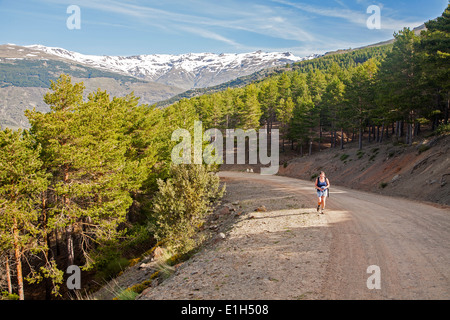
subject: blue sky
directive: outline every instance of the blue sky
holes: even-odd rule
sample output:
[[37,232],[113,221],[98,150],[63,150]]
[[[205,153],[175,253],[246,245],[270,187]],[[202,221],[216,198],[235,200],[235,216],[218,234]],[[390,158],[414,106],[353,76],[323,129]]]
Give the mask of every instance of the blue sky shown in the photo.
[[[236,53],[255,51],[289,51],[300,56],[340,49],[353,48],[390,39],[394,32],[406,27],[415,27],[426,21],[440,16],[448,4],[447,0],[372,1],[366,0],[327,0],[323,1],[267,0],[256,1],[220,0],[164,0],[154,1],[132,0],[125,1],[111,0],[0,0],[0,44],[13,43],[20,45],[37,44],[62,48],[86,54],[106,55],[179,54],[191,52]],[[66,12],[68,5],[77,5],[81,12],[81,29],[67,29],[66,22],[70,15]],[[366,21],[372,15],[366,11],[370,5],[377,5],[381,10],[381,29],[368,29]]]

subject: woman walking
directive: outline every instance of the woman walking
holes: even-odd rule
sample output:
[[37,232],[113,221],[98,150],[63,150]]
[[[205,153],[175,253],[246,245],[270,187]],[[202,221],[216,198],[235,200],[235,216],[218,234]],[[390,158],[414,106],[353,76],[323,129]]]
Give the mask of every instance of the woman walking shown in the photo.
[[319,176],[316,181],[315,187],[317,191],[318,201],[317,211],[318,213],[321,208],[321,213],[323,214],[323,210],[325,209],[326,203],[326,198],[328,194],[328,189],[330,185],[328,178],[326,178],[325,173],[321,171]]

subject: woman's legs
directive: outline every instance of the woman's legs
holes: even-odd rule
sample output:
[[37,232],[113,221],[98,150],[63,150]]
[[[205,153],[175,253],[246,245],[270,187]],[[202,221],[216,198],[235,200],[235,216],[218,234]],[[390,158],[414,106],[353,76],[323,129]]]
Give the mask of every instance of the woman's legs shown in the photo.
[[325,209],[326,203],[326,196],[322,196],[324,197],[320,197],[322,198],[321,203],[322,201],[322,210]]
[[325,209],[326,201],[325,203],[326,199],[326,196],[323,196],[318,198],[318,202],[317,211],[319,211],[321,207],[321,210],[324,210]]

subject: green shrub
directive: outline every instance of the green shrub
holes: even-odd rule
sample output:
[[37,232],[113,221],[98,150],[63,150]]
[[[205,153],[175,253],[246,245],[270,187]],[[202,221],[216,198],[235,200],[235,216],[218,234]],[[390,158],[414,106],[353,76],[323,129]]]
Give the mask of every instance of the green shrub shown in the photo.
[[344,154],[342,155],[341,155],[340,159],[341,161],[345,161],[349,156],[348,154]]
[[384,188],[389,184],[386,182],[381,182],[380,184],[380,188]]
[[10,295],[10,293],[6,291],[2,291],[1,293],[1,297],[0,300],[19,300],[19,296],[17,294],[11,293]]
[[121,291],[117,297],[113,300],[135,300],[135,299],[140,293],[134,291],[132,290],[126,289],[122,291]]
[[447,125],[443,124],[441,125],[437,128],[436,133],[439,135],[443,134],[444,135],[445,135],[450,133],[450,123],[446,124]]
[[419,146],[418,149],[418,153],[421,154],[421,153],[426,151],[430,149],[430,146],[425,144],[423,144]]
[[129,260],[123,257],[121,254],[120,248],[116,245],[107,245],[97,250],[93,256],[95,263],[96,276],[97,280],[109,280],[115,277],[129,265]]
[[97,275],[103,279],[111,279],[115,277],[129,265],[129,261],[125,258],[121,257],[118,257],[118,258],[111,260],[101,269],[99,271]]
[[170,169],[170,177],[165,181],[158,179],[158,186],[159,189],[153,200],[153,207],[155,222],[155,235],[158,240],[165,240],[166,245],[174,251],[180,253],[185,253],[197,245],[194,237],[212,205],[222,197],[226,186],[220,187],[220,180],[218,176],[210,172],[210,168],[202,165],[194,165],[181,164],[179,165],[172,165]]
[[130,259],[139,256],[149,250],[155,245],[156,241],[154,237],[151,229],[149,225],[151,222],[147,220],[147,224],[143,225],[136,224],[132,226],[130,230],[127,233],[126,237],[120,245],[121,255],[125,257]]

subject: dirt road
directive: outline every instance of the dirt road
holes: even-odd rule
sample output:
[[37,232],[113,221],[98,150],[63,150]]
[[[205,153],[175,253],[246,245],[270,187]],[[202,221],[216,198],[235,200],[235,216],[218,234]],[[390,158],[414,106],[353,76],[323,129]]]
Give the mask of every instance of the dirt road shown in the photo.
[[[407,200],[356,191],[332,185],[325,215],[317,214],[314,208],[316,203],[312,182],[279,176],[264,176],[257,174],[237,172],[220,172],[219,174],[229,185],[230,192],[227,196],[230,201],[239,200],[241,205],[248,213],[231,228],[225,240],[212,247],[201,252],[188,262],[170,278],[157,287],[144,291],[140,299],[369,299],[450,299],[450,209]],[[267,212],[254,212],[254,208],[263,203],[267,208]],[[368,285],[376,284],[378,279],[380,288],[369,289]],[[368,272],[369,266],[376,266],[377,270]]]

